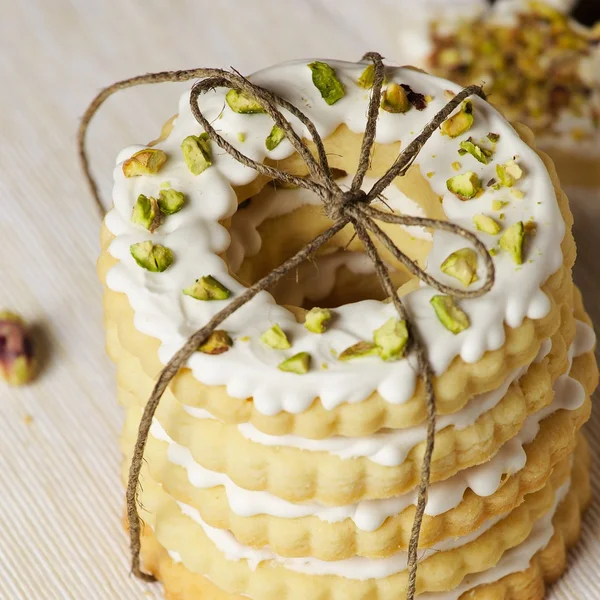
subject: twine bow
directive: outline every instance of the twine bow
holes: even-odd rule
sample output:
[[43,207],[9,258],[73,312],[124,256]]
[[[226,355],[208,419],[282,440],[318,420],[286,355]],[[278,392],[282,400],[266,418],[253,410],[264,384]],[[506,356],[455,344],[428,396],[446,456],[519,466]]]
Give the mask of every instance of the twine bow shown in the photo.
[[[374,64],[374,75],[359,163],[349,190],[341,189],[332,176],[322,138],[311,120],[292,104],[270,91],[254,84],[238,73],[215,69],[199,69],[143,75],[114,84],[101,92],[90,105],[82,120],[78,135],[79,153],[86,178],[100,211],[104,213],[95,181],[91,175],[85,145],[85,137],[89,123],[103,102],[116,91],[141,84],[204,78],[193,85],[190,98],[192,114],[214,142],[239,162],[270,178],[308,189],[320,197],[325,213],[333,222],[331,227],[316,237],[297,253],[235,298],[203,327],[194,333],[163,369],[143,412],[131,461],[126,495],[133,573],[144,580],[153,581],[155,577],[142,571],[140,564],[141,526],[137,502],[137,495],[145,447],[154,415],[164,392],[173,378],[199,346],[222,322],[261,291],[270,287],[308,258],[345,227],[351,224],[373,263],[382,288],[394,304],[400,319],[405,320],[409,331],[408,353],[415,357],[425,390],[427,413],[427,435],[416,509],[408,551],[409,582],[406,600],[413,600],[416,592],[417,555],[420,532],[427,500],[435,438],[436,416],[433,374],[426,351],[392,282],[388,268],[379,255],[371,236],[377,238],[408,271],[439,292],[458,298],[475,298],[487,293],[493,286],[495,274],[492,258],[484,245],[469,231],[447,221],[395,214],[377,209],[371,205],[397,177],[404,176],[429,138],[463,100],[472,95],[486,98],[481,86],[468,86],[452,98],[400,154],[387,172],[366,192],[361,189],[368,168],[375,139],[384,72],[383,58],[377,53],[368,53],[362,58]],[[199,107],[199,95],[218,87],[226,87],[238,90],[259,103],[281,129],[305,163],[309,173],[309,177],[299,177],[253,160],[243,154],[216,132]],[[406,226],[418,226],[451,232],[462,237],[472,244],[483,258],[486,271],[485,283],[476,290],[459,289],[445,285],[429,275],[395,245],[391,238],[378,226],[377,221]],[[285,109],[306,127],[316,147],[316,157],[279,109]]]

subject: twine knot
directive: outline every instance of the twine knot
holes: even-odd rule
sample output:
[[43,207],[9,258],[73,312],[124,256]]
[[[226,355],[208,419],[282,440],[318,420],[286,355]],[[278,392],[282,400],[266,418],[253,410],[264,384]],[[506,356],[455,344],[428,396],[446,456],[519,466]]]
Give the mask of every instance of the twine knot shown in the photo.
[[352,214],[351,208],[359,204],[368,204],[370,200],[367,194],[363,189],[355,190],[342,191],[329,195],[324,201],[324,205],[325,213],[332,221],[337,222],[350,219]]
[[[316,252],[348,224],[352,225],[375,269],[383,289],[394,305],[400,318],[406,321],[409,330],[410,350],[416,361],[424,386],[427,411],[427,436],[419,486],[416,511],[408,549],[408,566],[409,576],[407,600],[415,598],[419,535],[426,505],[435,436],[436,413],[432,371],[426,351],[393,284],[387,264],[381,258],[373,240],[372,235],[412,274],[441,293],[461,298],[473,298],[483,295],[492,288],[494,281],[494,266],[487,248],[473,233],[448,221],[396,214],[378,209],[370,205],[396,178],[405,175],[429,138],[465,98],[475,94],[485,99],[481,86],[471,86],[458,93],[435,116],[422,131],[400,154],[386,173],[366,193],[361,187],[370,164],[371,152],[374,146],[384,75],[383,59],[378,53],[368,53],[362,58],[374,64],[374,78],[358,166],[349,191],[343,190],[334,181],[322,139],[313,122],[294,105],[267,89],[257,86],[238,73],[215,69],[197,69],[149,74],[118,82],[101,91],[86,110],[78,134],[78,149],[84,173],[98,207],[104,212],[96,184],[91,172],[85,145],[86,132],[91,119],[106,99],[119,90],[147,83],[178,82],[201,78],[193,87],[190,96],[190,110],[212,141],[238,161],[268,178],[310,190],[321,198],[325,212],[334,223],[282,264],[232,300],[203,327],[194,333],[173,357],[160,374],[142,415],[130,467],[126,497],[133,573],[146,580],[154,580],[153,576],[143,571],[140,564],[141,540],[141,521],[138,510],[137,497],[145,447],[159,402],[171,381],[199,346],[226,319],[260,292],[272,286]],[[199,95],[219,87],[235,88],[257,101],[283,131],[295,150],[305,163],[309,173],[308,177],[296,176],[247,157],[218,134],[199,108]],[[378,225],[376,221],[405,226],[417,226],[447,231],[465,238],[483,258],[486,271],[486,281],[475,291],[453,288],[438,281],[420,268],[418,264],[396,246],[393,240]],[[290,113],[305,127],[316,148],[316,157],[282,113],[280,107]]]

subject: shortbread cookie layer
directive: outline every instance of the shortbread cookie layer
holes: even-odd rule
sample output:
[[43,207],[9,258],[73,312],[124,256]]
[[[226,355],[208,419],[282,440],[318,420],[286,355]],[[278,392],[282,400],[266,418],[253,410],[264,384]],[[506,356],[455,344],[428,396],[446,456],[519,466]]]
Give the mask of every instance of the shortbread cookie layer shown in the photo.
[[[424,600],[470,600],[474,598],[478,600],[542,600],[545,584],[559,577],[566,565],[566,550],[576,542],[580,527],[580,513],[590,500],[589,477],[589,454],[584,440],[580,438],[573,464],[573,471],[570,490],[560,505],[550,524],[538,532],[534,524],[533,532],[539,539],[526,539],[523,544],[505,553],[491,570],[469,577],[474,586],[462,592],[460,586],[453,592],[425,594],[421,596]],[[233,600],[243,597],[223,591],[203,577],[187,568],[180,561],[182,557],[175,552],[168,553],[157,541],[150,528],[145,527],[143,550],[145,566],[165,583],[167,597],[173,600]],[[249,593],[249,597],[255,600],[263,600],[270,596]],[[344,597],[335,595],[322,595],[326,599]],[[283,595],[279,598],[291,598],[295,596]],[[481,585],[476,584],[481,579]]]

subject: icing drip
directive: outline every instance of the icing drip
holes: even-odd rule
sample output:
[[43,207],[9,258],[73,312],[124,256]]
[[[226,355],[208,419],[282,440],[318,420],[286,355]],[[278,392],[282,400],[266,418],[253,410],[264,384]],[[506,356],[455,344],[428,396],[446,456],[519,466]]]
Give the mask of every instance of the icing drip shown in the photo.
[[566,496],[570,487],[569,481],[556,492],[554,505],[548,513],[536,522],[528,538],[521,544],[505,552],[495,567],[479,573],[469,575],[458,587],[450,591],[434,593],[429,592],[421,595],[419,600],[458,600],[466,592],[478,586],[498,581],[508,575],[526,570],[533,556],[548,545],[554,533],[552,521],[560,504]]
[[[241,545],[229,531],[214,528],[205,523],[196,509],[178,501],[181,511],[202,527],[206,535],[225,556],[230,561],[246,560],[251,569],[255,570],[259,564],[265,561],[273,561],[293,571],[315,575],[332,575],[357,580],[384,578],[407,569],[408,552],[400,552],[387,558],[377,559],[357,557],[336,561],[324,561],[313,558],[294,558],[282,557],[267,549],[256,549]],[[466,536],[441,542],[433,549],[420,550],[420,562],[437,552],[450,550],[470,543],[497,524],[506,515],[501,515],[487,521],[481,528]]]
[[[134,326],[140,331],[161,341],[159,359],[165,364],[190,336],[224,306],[224,302],[198,302],[180,291],[202,275],[211,274],[238,296],[244,289],[229,273],[226,262],[221,258],[231,245],[231,235],[219,222],[234,215],[238,204],[231,185],[247,185],[257,174],[222,152],[213,151],[213,166],[196,178],[187,170],[179,147],[185,136],[202,133],[190,111],[185,93],[170,137],[156,145],[170,157],[158,175],[125,178],[120,163],[141,147],[122,150],[115,170],[114,207],[106,217],[106,226],[115,237],[108,250],[119,262],[106,274],[109,289],[126,294],[134,312]],[[234,398],[252,398],[256,409],[266,415],[304,412],[318,396],[326,410],[342,404],[360,402],[376,391],[389,403],[404,403],[412,397],[417,377],[409,359],[388,364],[374,357],[347,364],[333,359],[332,350],[338,353],[360,340],[371,339],[373,331],[395,314],[392,304],[370,300],[337,307],[335,326],[320,336],[309,333],[287,309],[277,305],[269,293],[262,292],[223,323],[234,339],[249,336],[250,343],[236,343],[227,353],[215,357],[196,352],[187,365],[198,380],[209,386],[226,386],[227,393]],[[423,286],[403,298],[428,350],[434,373],[442,374],[457,355],[469,363],[479,360],[486,351],[500,348],[504,342],[504,323],[517,328],[526,316],[535,320],[546,315],[551,305],[540,287],[562,264],[561,243],[565,230],[550,177],[541,160],[492,107],[475,97],[475,124],[469,133],[476,139],[484,138],[490,130],[500,134],[493,164],[484,165],[464,158],[464,168],[475,171],[484,183],[495,176],[495,165],[518,155],[526,173],[519,186],[526,196],[506,207],[504,226],[532,219],[538,224],[536,237],[531,239],[528,261],[517,269],[506,252],[495,257],[496,285],[485,297],[460,302],[471,321],[470,328],[456,336],[443,327],[428,304],[435,291]],[[300,106],[325,138],[344,122],[353,132],[364,132],[368,94],[355,84],[366,65],[331,61],[346,89],[346,97],[328,107],[312,83],[306,60],[268,68],[253,75],[253,80]],[[446,180],[456,174],[450,165],[457,160],[458,142],[436,132],[421,152],[418,165],[439,197],[448,219],[471,230],[474,214],[490,213],[493,200],[506,198],[505,191],[486,188],[482,195],[465,203],[446,190]],[[219,132],[248,156],[256,160],[285,158],[293,152],[287,139],[269,153],[263,144],[273,125],[267,114],[241,115],[226,108],[223,89],[201,98],[202,107],[209,121],[219,117]],[[384,144],[400,141],[404,148],[446,102],[444,89],[459,90],[459,86],[406,68],[389,69],[388,80],[403,83],[433,98],[425,110],[399,115],[381,111],[376,140]],[[138,195],[155,196],[164,181],[186,195],[186,206],[152,234],[131,223],[131,212]],[[130,244],[149,239],[172,249],[176,261],[163,273],[150,273],[137,266],[129,253]],[[438,269],[446,256],[465,245],[462,238],[435,231],[427,271],[444,282],[456,283]],[[275,367],[291,354],[304,351],[311,354],[315,365],[327,364],[327,370],[313,369],[302,377],[280,371]],[[277,322],[294,342],[289,353],[264,348],[257,337]],[[481,239],[491,248],[498,240],[481,234]],[[293,125],[302,135],[303,127],[294,119]],[[237,133],[245,132],[245,142],[238,141]]]

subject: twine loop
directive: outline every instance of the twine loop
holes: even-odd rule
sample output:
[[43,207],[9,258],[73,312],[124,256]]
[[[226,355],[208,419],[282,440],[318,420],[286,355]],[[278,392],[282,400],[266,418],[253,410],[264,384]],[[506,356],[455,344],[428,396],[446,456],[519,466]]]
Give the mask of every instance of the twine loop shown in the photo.
[[[105,100],[117,91],[142,84],[178,81],[202,78],[193,85],[190,96],[190,111],[213,141],[236,160],[269,178],[310,190],[321,198],[324,212],[334,223],[286,261],[242,293],[235,297],[203,327],[194,333],[168,363],[160,374],[142,415],[131,461],[126,496],[133,574],[151,582],[155,578],[142,570],[140,560],[142,531],[137,498],[145,448],[154,416],[163,394],[171,381],[203,341],[227,318],[261,291],[269,288],[311,256],[350,223],[373,264],[383,290],[393,303],[400,318],[406,321],[409,333],[408,352],[414,357],[424,388],[427,411],[427,435],[418,493],[416,510],[408,550],[408,568],[409,574],[407,600],[413,600],[416,594],[419,535],[426,505],[435,439],[436,415],[433,373],[425,348],[392,282],[388,267],[381,258],[373,239],[377,239],[410,273],[441,293],[460,298],[475,298],[483,295],[492,288],[495,276],[493,261],[486,247],[473,233],[448,221],[403,215],[378,209],[371,205],[396,178],[405,175],[427,141],[436,130],[467,97],[475,95],[486,98],[481,86],[469,86],[454,96],[399,155],[386,173],[366,193],[362,188],[374,144],[384,75],[383,59],[378,53],[368,53],[362,58],[374,64],[374,78],[367,114],[367,122],[362,142],[359,162],[349,190],[342,190],[333,178],[322,139],[312,121],[294,105],[269,90],[256,85],[234,70],[198,69],[143,75],[116,83],[101,91],[88,108],[82,120],[78,134],[78,147],[83,171],[100,212],[104,212],[96,184],[91,172],[85,145],[86,134],[91,119]],[[241,153],[216,131],[200,110],[199,95],[219,87],[235,89],[256,100],[282,130],[307,167],[308,176],[301,177],[255,161]],[[483,259],[486,275],[483,285],[473,290],[451,287],[435,279],[397,247],[377,222],[408,226],[417,226],[446,231],[462,237],[469,242]],[[308,132],[315,147],[314,154],[281,110],[292,115]]]

